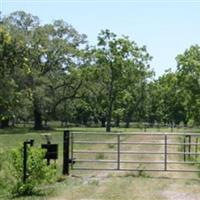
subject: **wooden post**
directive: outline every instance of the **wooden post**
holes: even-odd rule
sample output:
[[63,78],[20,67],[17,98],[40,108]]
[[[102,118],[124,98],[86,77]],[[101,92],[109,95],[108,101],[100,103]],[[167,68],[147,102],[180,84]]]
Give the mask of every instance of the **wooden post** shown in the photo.
[[69,148],[70,134],[69,130],[65,130],[64,132],[63,139],[63,175],[69,175]]

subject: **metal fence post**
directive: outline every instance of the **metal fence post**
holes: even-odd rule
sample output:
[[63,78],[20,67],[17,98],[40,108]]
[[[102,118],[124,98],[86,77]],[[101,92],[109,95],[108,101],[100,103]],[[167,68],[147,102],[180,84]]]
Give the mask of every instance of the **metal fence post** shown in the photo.
[[198,155],[197,156],[198,150],[198,137],[196,137],[196,141],[195,150],[196,155],[195,156],[196,161],[197,161]]
[[164,170],[167,171],[167,135],[165,132],[165,156],[164,160],[165,158],[164,163]]
[[189,154],[189,159],[191,156],[191,135],[189,135],[189,144],[188,148]]
[[184,136],[184,147],[183,145],[184,151],[184,163],[186,160],[186,143],[185,145],[186,141],[186,136]]
[[70,134],[69,130],[65,130],[64,132],[63,139],[63,175],[69,175],[69,148]]
[[117,134],[117,170],[120,170],[120,134]]
[[72,132],[71,133],[71,139],[70,137],[71,141],[71,170],[73,170],[73,159],[74,161],[73,154],[73,144],[74,136]]
[[26,181],[26,177],[27,179],[26,175],[27,177],[27,142],[24,142],[23,145],[23,183],[27,182]]
[[23,183],[25,184],[26,183],[27,175],[27,157],[28,159],[27,145],[30,144],[30,146],[33,146],[34,140],[30,139],[32,140],[26,141],[23,143]]

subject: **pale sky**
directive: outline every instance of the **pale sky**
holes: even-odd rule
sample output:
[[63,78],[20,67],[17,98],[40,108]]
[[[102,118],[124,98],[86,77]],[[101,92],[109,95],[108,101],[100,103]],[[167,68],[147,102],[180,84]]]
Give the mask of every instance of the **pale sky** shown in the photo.
[[7,15],[12,12],[19,10],[23,10],[39,17],[42,23],[49,23],[56,19],[62,19],[73,26],[79,33],[84,33],[88,36],[88,40],[91,45],[95,45],[97,40],[97,36],[101,29],[109,29],[119,35],[127,35],[139,45],[146,45],[149,53],[153,56],[153,60],[151,63],[151,68],[153,68],[158,76],[163,74],[165,70],[169,68],[176,69],[176,63],[175,58],[177,54],[182,53],[193,44],[200,44],[200,1],[175,1],[165,0],[159,1],[143,0],[139,1],[129,0],[122,1],[108,0],[76,0],[72,1],[68,0],[1,0],[1,9],[3,15]]

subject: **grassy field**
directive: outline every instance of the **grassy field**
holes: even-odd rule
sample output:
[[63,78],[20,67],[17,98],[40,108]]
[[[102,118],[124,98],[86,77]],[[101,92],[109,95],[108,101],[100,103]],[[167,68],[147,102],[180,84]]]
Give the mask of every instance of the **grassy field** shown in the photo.
[[[0,130],[0,150],[6,151],[21,145],[27,139],[34,139],[36,147],[42,145],[40,144],[46,142],[41,134],[47,133],[51,134],[52,143],[56,143],[59,144],[59,158],[57,162],[59,167],[58,169],[59,182],[52,185],[47,186],[43,188],[41,193],[30,197],[19,197],[14,199],[21,200],[42,200],[46,199],[55,200],[79,200],[83,199],[98,200],[113,200],[117,199],[122,200],[126,199],[143,200],[141,199],[150,200],[195,200],[199,200],[200,185],[200,181],[198,174],[190,173],[170,173],[166,172],[148,173],[115,172],[95,171],[73,171],[69,177],[62,177],[61,173],[62,167],[63,128],[60,128],[50,131],[37,131],[37,132],[27,128],[17,128],[12,129]],[[86,149],[113,150],[117,147],[108,145],[90,146],[85,146],[75,145],[75,149]],[[93,132],[102,132],[105,130],[101,128],[70,128],[70,130],[78,132],[92,131]],[[135,131],[142,131],[139,129],[118,129],[114,128],[112,132],[122,132],[126,131],[130,132]],[[95,136],[95,140],[114,140],[108,136],[104,137],[105,138]],[[94,159],[112,159],[114,158],[103,155],[97,156]],[[0,199],[6,199],[11,198],[8,196],[3,196],[0,189]],[[141,160],[146,159],[145,157],[137,157],[133,159]],[[137,149],[130,149],[133,150],[141,150],[142,147],[138,146]],[[79,136],[79,139],[88,139],[83,136]],[[187,167],[194,169],[194,166],[183,166]],[[135,141],[140,140],[143,138],[136,138]],[[153,151],[160,151],[155,147]],[[151,132],[158,131],[152,128]],[[125,138],[125,140],[129,140],[132,138]],[[133,167],[125,165],[122,167]],[[96,167],[96,164],[92,164],[93,167]],[[127,156],[125,159],[129,159]]]
[[[148,177],[138,176],[134,174],[130,173],[122,173],[114,174],[110,173],[106,175],[87,177],[87,178],[83,176],[79,177],[75,177],[71,176],[61,183],[57,183],[52,187],[45,188],[42,193],[34,196],[29,197],[13,198],[19,200],[47,200],[45,199],[54,200],[81,200],[85,199],[102,200],[162,200],[199,200],[200,185],[200,181],[197,179],[177,178],[155,177]],[[4,199],[8,199],[7,197]]]

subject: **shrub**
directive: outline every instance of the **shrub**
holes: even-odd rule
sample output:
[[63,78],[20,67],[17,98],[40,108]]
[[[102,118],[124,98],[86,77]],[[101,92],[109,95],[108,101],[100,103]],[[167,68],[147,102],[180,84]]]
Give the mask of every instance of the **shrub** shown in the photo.
[[23,181],[23,155],[22,148],[19,148],[11,151],[10,162],[10,171],[12,175],[15,179],[14,183],[11,189],[12,194],[23,195],[29,195],[35,192],[35,189],[41,184],[53,182],[56,174],[56,170],[55,165],[51,165],[47,166],[46,161],[45,159],[44,161],[45,150],[44,150],[40,148],[39,148],[32,147],[28,148],[27,171],[27,178],[25,184]]
[[0,189],[2,190],[4,187],[4,173],[3,169],[4,155],[2,150],[0,148]]
[[10,174],[9,165],[10,167],[9,162],[9,153],[6,151],[4,151],[0,149],[0,192],[1,196],[3,194],[7,194],[9,190],[9,186],[13,184],[13,179],[14,179]]

